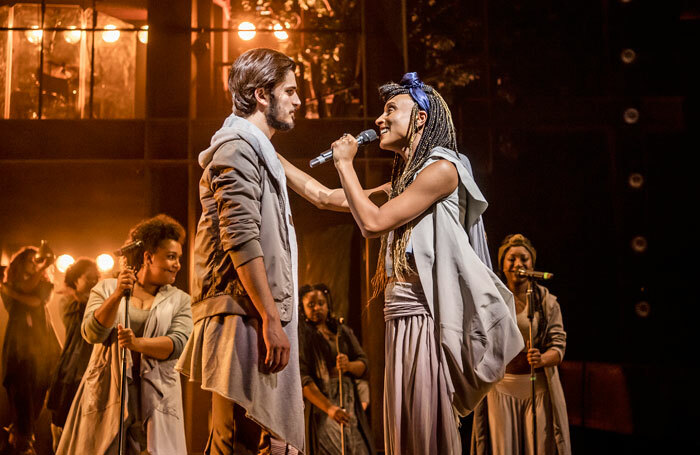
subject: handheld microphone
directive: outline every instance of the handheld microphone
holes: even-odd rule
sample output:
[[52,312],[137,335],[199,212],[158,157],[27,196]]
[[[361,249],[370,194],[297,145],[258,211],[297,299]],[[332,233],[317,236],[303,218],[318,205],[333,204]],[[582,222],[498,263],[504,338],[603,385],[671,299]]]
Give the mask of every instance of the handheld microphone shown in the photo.
[[548,280],[554,277],[552,273],[537,271],[522,269],[523,268],[517,270],[517,275],[521,277],[525,277],[533,279],[537,279]]
[[123,256],[127,253],[133,250],[142,246],[143,246],[143,242],[141,240],[137,240],[135,241],[127,244],[115,251],[114,251],[113,255],[118,257]]
[[[378,138],[376,131],[372,129],[369,129],[362,132],[355,138],[358,142],[358,146],[361,146],[371,142]],[[333,152],[331,148],[310,161],[309,165],[312,168],[331,160],[333,156]]]

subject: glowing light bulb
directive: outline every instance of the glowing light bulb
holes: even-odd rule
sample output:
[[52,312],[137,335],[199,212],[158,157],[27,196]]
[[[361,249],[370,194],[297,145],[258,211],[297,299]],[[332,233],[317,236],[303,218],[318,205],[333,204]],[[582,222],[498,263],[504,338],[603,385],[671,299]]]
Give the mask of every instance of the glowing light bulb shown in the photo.
[[146,25],[141,27],[139,31],[137,33],[138,40],[143,44],[147,44],[148,42],[148,25]]
[[288,33],[286,32],[281,24],[277,23],[278,24],[275,24],[273,28],[275,31],[274,30],[274,35],[277,39],[281,41],[289,39],[288,38]]
[[254,38],[256,34],[256,29],[255,25],[249,22],[242,22],[238,27],[238,34],[241,39],[245,41],[248,41]]
[[96,257],[96,262],[98,267],[101,272],[106,272],[110,270],[114,267],[114,260],[110,254],[104,253]]
[[63,32],[65,41],[70,44],[74,44],[80,41],[82,33],[79,29],[78,31],[76,26],[69,26],[71,30]]
[[32,30],[29,30],[25,31],[25,35],[28,41],[33,44],[38,44],[41,42],[43,34],[43,30],[39,30],[39,26],[31,26]]
[[102,32],[102,40],[108,43],[113,43],[117,41],[120,37],[120,33],[115,25],[107,25],[104,27],[107,31]]
[[59,271],[59,272],[64,273],[66,272],[67,268],[69,268],[75,261],[73,257],[67,254],[64,254],[59,256],[56,260],[56,266]]

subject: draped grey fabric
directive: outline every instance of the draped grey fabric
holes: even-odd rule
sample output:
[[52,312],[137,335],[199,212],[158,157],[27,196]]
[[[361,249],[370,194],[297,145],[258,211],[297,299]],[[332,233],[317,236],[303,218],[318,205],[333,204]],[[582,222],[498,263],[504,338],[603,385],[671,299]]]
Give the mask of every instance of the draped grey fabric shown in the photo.
[[461,454],[461,443],[451,399],[452,392],[444,365],[440,360],[440,352],[435,335],[435,323],[429,311],[420,283],[389,283],[386,289],[384,314],[386,323],[385,335],[384,431],[386,454]]
[[[475,224],[470,227],[468,232],[469,236],[469,240],[472,247],[477,256],[491,269],[493,269],[492,263],[489,252],[485,231],[483,217],[481,214]],[[470,161],[466,155],[459,153],[458,157],[460,161],[465,167],[472,178],[474,177],[472,167]]]

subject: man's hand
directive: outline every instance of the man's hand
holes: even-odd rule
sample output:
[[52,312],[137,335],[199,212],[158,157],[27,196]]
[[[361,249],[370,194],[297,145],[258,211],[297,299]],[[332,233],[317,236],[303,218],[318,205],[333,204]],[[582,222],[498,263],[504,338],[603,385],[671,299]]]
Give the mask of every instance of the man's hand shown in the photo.
[[282,328],[279,319],[273,320],[265,318],[262,325],[262,332],[266,350],[266,355],[264,364],[270,373],[276,373],[284,369],[288,363],[290,355],[290,344],[288,339]]

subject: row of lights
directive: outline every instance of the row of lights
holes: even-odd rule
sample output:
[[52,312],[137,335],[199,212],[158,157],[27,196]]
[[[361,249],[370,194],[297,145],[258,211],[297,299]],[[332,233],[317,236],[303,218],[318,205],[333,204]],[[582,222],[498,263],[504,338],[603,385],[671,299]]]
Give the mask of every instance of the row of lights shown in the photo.
[[[637,235],[632,238],[630,242],[631,249],[638,255],[646,254],[648,247],[648,242],[646,237],[642,235]],[[650,316],[651,310],[651,305],[643,296],[635,303],[634,308],[636,315],[641,318],[646,318]],[[640,113],[635,107],[627,107],[623,113],[623,119],[626,124],[633,125],[637,123],[640,119]],[[641,190],[644,184],[644,176],[638,172],[632,172],[628,178],[628,184],[631,189],[637,191]],[[638,56],[634,49],[626,48],[620,52],[620,59],[622,63],[629,66],[635,63]],[[642,295],[646,292],[643,285],[640,290]],[[619,0],[623,3],[630,3],[631,0]]]
[[[246,21],[238,24],[238,35],[242,40],[247,41],[251,40],[256,36],[257,30],[255,24]],[[103,41],[107,43],[113,43],[119,40],[120,36],[120,32],[115,25],[110,25],[105,26],[101,36]],[[83,31],[72,25],[68,30],[63,32],[64,39],[67,43],[72,44],[78,43],[81,39]],[[33,26],[31,30],[27,30],[25,34],[28,41],[33,44],[39,44],[43,36],[43,31],[37,26]],[[273,35],[280,41],[284,41],[290,37],[285,29],[279,22],[273,25]],[[137,33],[138,40],[143,44],[147,44],[148,40],[148,25],[141,27]]]
[[[103,273],[107,272],[113,269],[115,263],[114,259],[111,255],[107,253],[103,253],[98,256],[95,261],[99,270]],[[56,260],[56,266],[59,272],[64,273],[71,265],[75,263],[75,259],[71,256],[67,254],[64,254],[59,256]]]
[[[120,32],[115,25],[110,25],[105,26],[101,36],[103,41],[107,43],[113,43],[119,40],[120,36]],[[83,31],[72,25],[68,30],[63,32],[63,36],[66,42],[70,44],[78,43],[81,39]],[[43,35],[43,31],[37,26],[33,26],[31,30],[26,30],[25,35],[28,41],[33,44],[38,44],[41,42]],[[148,40],[148,25],[141,27],[137,33],[138,40],[143,44],[147,44]]]
[[[255,37],[256,33],[256,28],[255,24],[246,21],[239,24],[237,30],[238,28],[238,35],[242,40],[247,41],[251,40]],[[280,23],[276,23],[273,27],[273,34],[279,41],[283,41],[289,38],[288,34],[284,27]],[[289,25],[286,24],[288,29]]]

